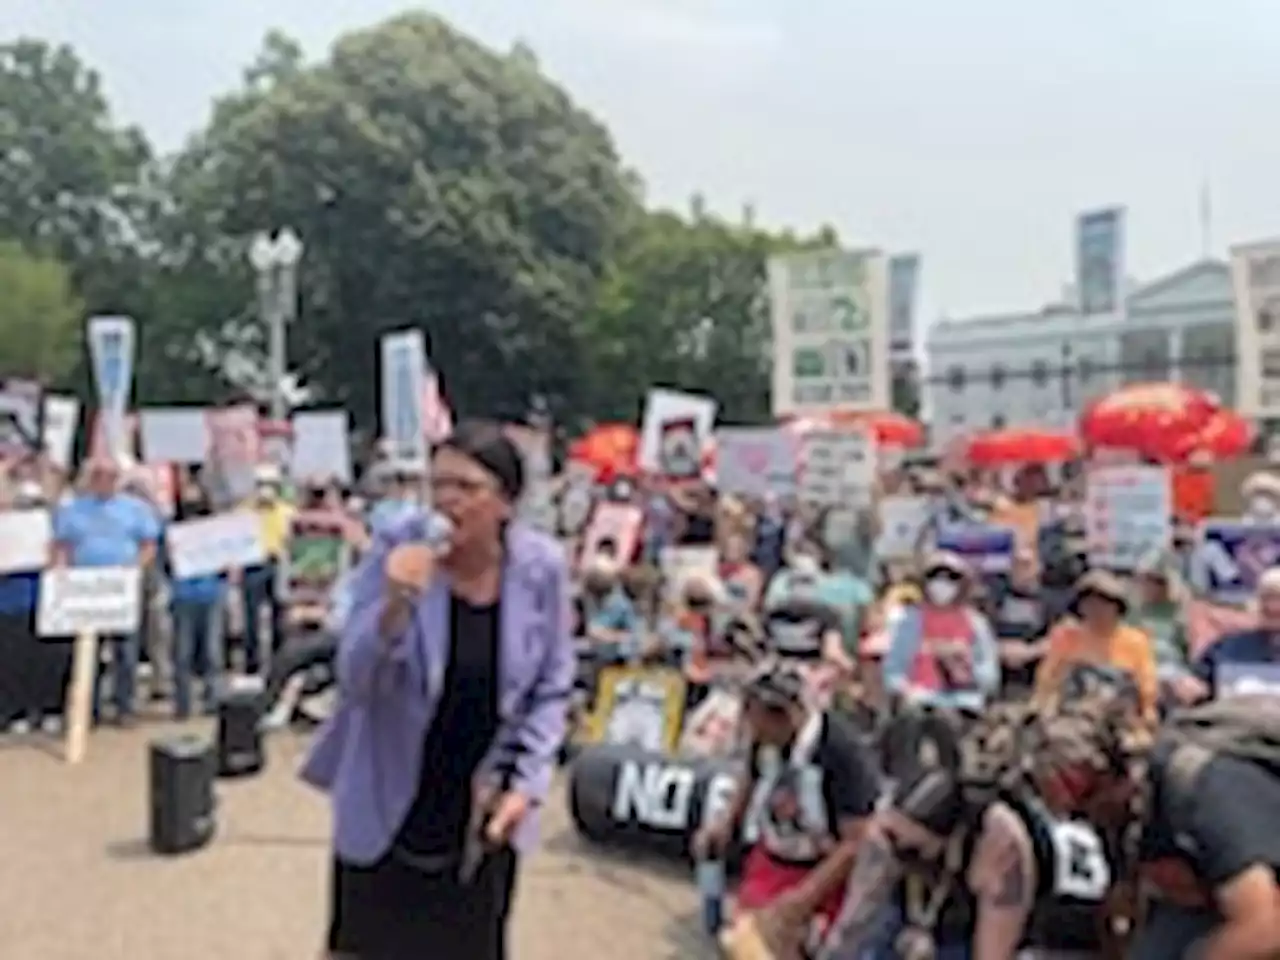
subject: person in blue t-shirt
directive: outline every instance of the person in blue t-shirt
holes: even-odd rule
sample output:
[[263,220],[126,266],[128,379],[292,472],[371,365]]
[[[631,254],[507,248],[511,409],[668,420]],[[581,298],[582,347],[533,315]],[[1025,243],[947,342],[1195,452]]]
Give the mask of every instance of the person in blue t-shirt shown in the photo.
[[[224,669],[224,605],[227,577],[224,572],[171,580],[170,601],[173,622],[174,712],[176,719],[186,719],[192,712],[192,694],[194,682],[200,681],[202,709],[207,713],[214,711],[218,684]],[[175,521],[182,521],[211,516],[212,510],[207,495],[200,487],[193,484],[183,490],[175,510]]]
[[[57,509],[53,517],[54,564],[76,567],[137,567],[145,569],[153,562],[160,530],[156,514],[137,498],[119,491],[120,472],[116,462],[106,459],[95,459],[86,464],[81,490]],[[139,636],[135,633],[127,636],[100,637],[100,643],[112,653],[112,695],[116,723],[127,724],[133,716],[135,684],[139,653]],[[98,673],[94,689],[94,716],[100,718],[102,671]]]
[[[40,641],[35,632],[35,617],[38,604],[40,569],[12,572],[0,577],[0,671],[0,731],[16,727],[18,732],[61,716],[71,668],[71,648],[69,644]],[[44,510],[45,497],[38,483],[26,482],[18,486],[12,507],[15,511]]]

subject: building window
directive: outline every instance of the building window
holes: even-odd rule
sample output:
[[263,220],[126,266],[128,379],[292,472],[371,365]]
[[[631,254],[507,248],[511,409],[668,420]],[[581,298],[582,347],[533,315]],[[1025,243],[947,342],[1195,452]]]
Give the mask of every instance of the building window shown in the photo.
[[1005,428],[1007,424],[1005,416],[1001,414],[996,414],[991,417],[991,428],[994,430],[1000,430]]
[[1088,357],[1080,357],[1078,363],[1078,374],[1079,382],[1083,385],[1088,384],[1092,378],[1095,371],[1093,363]]
[[1149,350],[1142,355],[1141,369],[1146,378],[1153,381],[1165,380],[1167,372],[1164,356],[1159,351]]
[[1036,361],[1032,364],[1031,371],[1031,381],[1038,387],[1042,387],[1046,385],[1048,381],[1049,373],[1048,365],[1043,361]]
[[965,385],[965,370],[959,366],[951,366],[947,373],[947,381],[950,388],[953,392],[963,392]]
[[992,368],[990,376],[990,380],[993,390],[1001,390],[1005,384],[1007,375],[1004,366],[1000,364],[995,364]]
[[950,421],[953,426],[963,426],[965,422],[965,417],[963,412],[956,412],[951,414]]

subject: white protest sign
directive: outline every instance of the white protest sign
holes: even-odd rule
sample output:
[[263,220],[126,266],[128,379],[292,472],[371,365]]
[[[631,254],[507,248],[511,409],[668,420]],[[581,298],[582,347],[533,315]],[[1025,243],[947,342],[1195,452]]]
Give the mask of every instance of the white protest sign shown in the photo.
[[428,457],[422,398],[426,389],[426,350],[425,339],[421,330],[409,330],[384,335],[381,340],[382,430],[389,447],[389,455],[394,462],[425,469]]
[[72,460],[75,437],[79,419],[80,407],[79,401],[75,397],[58,395],[45,395],[43,399],[43,425],[42,438],[45,451],[51,461],[62,470],[69,470]]
[[203,464],[211,446],[207,411],[201,407],[144,408],[139,415],[139,428],[143,458],[149,463],[190,464]]
[[715,431],[716,449],[716,487],[721,493],[752,497],[762,497],[771,494],[783,497],[793,495],[797,489],[796,468],[799,444],[795,436],[784,429],[769,427],[721,427]]
[[651,389],[647,396],[643,419],[638,464],[641,469],[671,479],[688,480],[700,478],[704,445],[711,439],[718,407],[714,398],[665,389]]
[[339,410],[301,412],[294,415],[292,421],[294,437],[291,457],[290,476],[299,482],[309,479],[333,479],[349,484],[352,476],[347,412]]
[[863,431],[839,431],[817,430],[804,435],[801,456],[799,495],[802,501],[824,506],[867,507],[872,503],[877,471],[875,439]]
[[1169,548],[1172,534],[1172,486],[1168,468],[1161,466],[1133,465],[1089,467],[1086,479],[1085,522],[1090,564],[1121,570],[1133,570],[1144,555]]
[[9,511],[0,513],[0,573],[4,574],[42,570],[48,562],[51,536],[51,522],[49,510],[41,509]]
[[166,531],[166,543],[174,574],[181,579],[217,574],[227,570],[255,566],[264,563],[266,558],[261,522],[254,512],[239,511],[218,516],[189,520],[171,524]]
[[98,397],[98,403],[107,451],[111,456],[120,457],[129,454],[129,441],[126,435],[126,419],[129,397],[133,383],[135,340],[135,327],[132,318],[121,316],[97,316],[89,319],[87,331],[91,364]]
[[774,256],[768,264],[773,340],[772,404],[775,416],[835,409],[882,410],[890,408],[889,307],[887,260],[881,253],[826,250]]
[[140,619],[140,572],[138,568],[110,567],[87,567],[83,568],[62,568],[46,570],[41,576],[37,617],[37,632],[42,637],[69,637],[84,633],[103,635],[133,634],[138,630]]
[[719,563],[719,554],[716,547],[688,546],[684,547],[665,547],[660,552],[659,564],[667,596],[675,597],[680,595],[686,582],[691,576],[700,575],[717,576]]
[[908,559],[914,556],[928,526],[932,513],[930,499],[918,496],[894,495],[884,497],[878,502],[878,513],[880,530],[876,546],[876,554],[883,559]]

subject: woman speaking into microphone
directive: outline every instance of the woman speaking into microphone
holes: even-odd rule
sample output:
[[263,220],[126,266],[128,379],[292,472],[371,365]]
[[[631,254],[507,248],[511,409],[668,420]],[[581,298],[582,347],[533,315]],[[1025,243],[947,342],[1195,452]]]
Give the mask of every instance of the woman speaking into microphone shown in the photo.
[[575,667],[569,622],[570,589],[563,550],[555,540],[511,519],[524,484],[520,454],[496,424],[463,424],[434,451],[430,481],[435,512],[412,518],[378,534],[352,580],[352,603],[336,655],[339,703],[303,768],[303,779],[331,793],[334,815],[334,849],[329,954],[333,960],[503,960],[518,857],[532,843],[537,809],[546,795],[563,735]]

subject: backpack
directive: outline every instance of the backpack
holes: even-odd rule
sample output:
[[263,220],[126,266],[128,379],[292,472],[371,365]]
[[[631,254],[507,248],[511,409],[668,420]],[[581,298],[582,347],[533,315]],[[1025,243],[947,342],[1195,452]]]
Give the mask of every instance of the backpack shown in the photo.
[[1214,756],[1228,756],[1262,767],[1273,776],[1280,778],[1280,699],[1272,695],[1241,695],[1174,712],[1162,727],[1175,745],[1167,767],[1167,773],[1176,795],[1191,799],[1199,773]]

